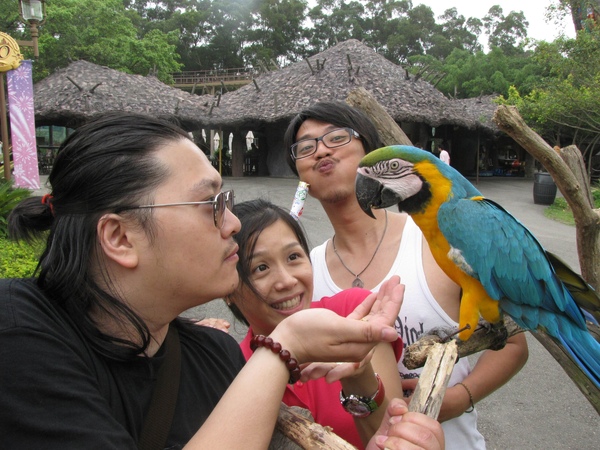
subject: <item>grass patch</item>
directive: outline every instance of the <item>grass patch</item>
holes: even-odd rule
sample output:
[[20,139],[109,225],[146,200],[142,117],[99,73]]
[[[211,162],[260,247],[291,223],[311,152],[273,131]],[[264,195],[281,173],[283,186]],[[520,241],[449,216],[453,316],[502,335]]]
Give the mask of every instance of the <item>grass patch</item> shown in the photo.
[[0,278],[20,278],[32,276],[37,265],[39,256],[43,250],[45,242],[41,241],[31,245],[24,242],[18,243],[4,238],[0,238]]
[[[574,226],[575,223],[571,209],[564,198],[560,197],[557,197],[552,205],[548,206],[544,211],[544,216],[551,219],[565,224]],[[600,208],[600,187],[595,185],[592,189],[592,195],[594,202],[595,208]]]

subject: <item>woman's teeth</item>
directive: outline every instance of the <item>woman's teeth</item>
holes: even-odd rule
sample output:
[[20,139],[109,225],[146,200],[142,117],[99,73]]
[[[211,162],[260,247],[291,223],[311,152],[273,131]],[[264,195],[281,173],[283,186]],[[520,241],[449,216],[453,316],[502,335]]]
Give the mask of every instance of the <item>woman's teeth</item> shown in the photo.
[[284,310],[291,309],[297,306],[300,302],[301,298],[298,294],[298,296],[284,302],[271,305],[274,309],[280,310]]

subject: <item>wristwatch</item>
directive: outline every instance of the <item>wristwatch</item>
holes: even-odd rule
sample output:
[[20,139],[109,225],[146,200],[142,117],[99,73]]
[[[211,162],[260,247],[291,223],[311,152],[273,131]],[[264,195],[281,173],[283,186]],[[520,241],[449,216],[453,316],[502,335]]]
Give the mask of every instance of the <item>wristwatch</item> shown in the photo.
[[377,373],[375,373],[378,383],[377,391],[370,397],[354,395],[348,395],[347,397],[341,389],[340,394],[340,401],[342,406],[347,412],[356,417],[362,418],[367,417],[381,406],[385,397],[385,391],[384,386],[380,377]]

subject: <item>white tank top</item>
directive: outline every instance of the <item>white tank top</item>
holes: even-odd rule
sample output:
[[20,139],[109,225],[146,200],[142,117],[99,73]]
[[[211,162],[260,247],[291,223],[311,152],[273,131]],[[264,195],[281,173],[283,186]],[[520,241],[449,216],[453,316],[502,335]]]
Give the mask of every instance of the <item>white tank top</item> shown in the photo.
[[[372,291],[377,291],[383,282],[393,275],[399,275],[405,287],[404,299],[395,327],[405,346],[414,343],[422,333],[436,327],[457,327],[458,323],[451,319],[435,300],[426,282],[422,259],[422,243],[423,235],[412,219],[408,216],[404,229],[398,254],[389,272]],[[443,423],[447,450],[485,449],[485,440],[477,429],[477,410]],[[326,264],[325,254],[328,241],[310,251],[314,274],[314,284],[313,301],[333,295],[342,290],[332,279]],[[454,368],[448,386],[453,386],[464,379],[471,371],[468,358],[461,358]],[[401,359],[398,363],[398,368],[402,378],[414,378],[419,376],[421,369],[409,370],[404,366]]]

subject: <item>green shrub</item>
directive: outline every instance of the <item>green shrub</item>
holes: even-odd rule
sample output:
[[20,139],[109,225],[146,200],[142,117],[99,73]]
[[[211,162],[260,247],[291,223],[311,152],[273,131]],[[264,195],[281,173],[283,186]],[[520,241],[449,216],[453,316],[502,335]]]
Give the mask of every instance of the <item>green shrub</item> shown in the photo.
[[0,182],[0,238],[3,238],[7,236],[7,223],[8,217],[13,208],[23,199],[28,197],[32,194],[28,189],[18,188],[14,188],[11,183],[2,179]]
[[37,265],[39,256],[44,249],[44,243],[40,241],[32,244],[28,244],[24,242],[16,242],[0,237],[0,278],[13,278],[28,277],[32,276]]
[[[568,225],[575,225],[574,218],[571,209],[566,201],[563,197],[556,197],[554,203],[544,210],[544,215],[549,218]],[[600,185],[597,184],[591,188],[592,197],[594,204],[594,208],[600,208]]]

